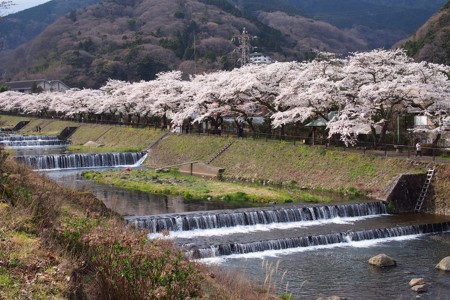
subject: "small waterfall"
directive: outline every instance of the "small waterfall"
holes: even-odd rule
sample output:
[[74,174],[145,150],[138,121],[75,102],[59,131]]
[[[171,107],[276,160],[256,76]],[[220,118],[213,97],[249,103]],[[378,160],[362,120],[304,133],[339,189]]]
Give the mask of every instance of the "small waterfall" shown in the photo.
[[4,147],[13,149],[18,148],[26,148],[47,147],[63,147],[68,145],[68,142],[64,140],[60,140],[57,136],[27,136],[15,134],[10,134],[8,135],[0,136],[0,146],[4,146]]
[[63,147],[68,145],[69,144],[67,141],[55,139],[55,140],[51,139],[48,139],[44,140],[29,140],[7,141],[0,141],[0,146],[4,146],[8,148],[17,148],[36,147]]
[[65,154],[55,155],[23,156],[16,157],[17,161],[29,165],[32,169],[41,170],[68,169],[90,168],[107,167],[136,166],[142,163],[148,153],[145,152],[130,152],[126,153],[106,153],[84,154],[71,154],[63,155]]
[[166,230],[171,231],[186,231],[200,229],[211,229],[227,227],[294,222],[308,221],[348,217],[359,217],[372,215],[387,214],[386,205],[382,202],[373,202],[369,203],[364,203],[341,205],[303,207],[249,210],[249,209],[233,211],[191,213],[185,214],[126,217],[126,223],[135,225],[138,228],[148,228],[154,233]]
[[57,136],[48,136],[34,135],[24,136],[26,135],[12,134],[8,134],[10,135],[6,135],[0,136],[0,142],[4,142],[23,141],[31,141],[42,140],[40,141],[47,140],[59,140]]
[[195,259],[220,256],[236,254],[242,254],[266,251],[269,250],[279,250],[295,248],[344,243],[349,243],[357,241],[370,240],[421,234],[449,232],[450,228],[450,222],[444,222],[442,223],[426,224],[377,229],[373,229],[361,231],[333,233],[314,236],[306,236],[283,239],[262,241],[246,243],[233,243],[216,245],[206,248],[196,249],[194,245],[186,245],[185,248],[192,248],[187,251],[188,256]]

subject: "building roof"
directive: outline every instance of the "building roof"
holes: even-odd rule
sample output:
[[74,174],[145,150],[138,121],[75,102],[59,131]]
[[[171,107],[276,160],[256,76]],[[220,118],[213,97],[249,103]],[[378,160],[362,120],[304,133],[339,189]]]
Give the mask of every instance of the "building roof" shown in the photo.
[[8,86],[12,89],[31,89],[34,83],[37,83],[35,84],[46,80],[27,80],[25,81],[21,81],[7,82],[4,84]]
[[[326,127],[328,122],[328,121],[323,118],[324,117],[319,117],[314,120],[310,122],[305,125],[307,127]],[[337,113],[333,111],[328,113],[328,120],[331,120],[336,114]]]
[[53,86],[54,84],[58,84],[62,85],[66,88],[69,89],[69,87],[61,81],[59,80],[52,80],[41,79],[37,80],[30,80],[18,81],[6,82],[5,85],[10,87],[13,90],[28,90],[32,89],[34,83],[35,84],[42,84],[40,83],[47,84]]

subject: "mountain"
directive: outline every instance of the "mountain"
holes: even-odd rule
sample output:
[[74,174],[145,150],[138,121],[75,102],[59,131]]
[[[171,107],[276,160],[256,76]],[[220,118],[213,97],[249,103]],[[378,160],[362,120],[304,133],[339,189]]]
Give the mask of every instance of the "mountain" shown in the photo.
[[60,79],[72,87],[100,87],[110,78],[132,81],[153,79],[157,73],[165,70],[178,69],[188,74],[212,70],[233,68],[238,58],[232,53],[236,46],[231,40],[245,27],[252,36],[257,36],[251,43],[259,50],[280,61],[305,59],[312,56],[314,50],[324,50],[341,53],[367,49],[365,43],[352,35],[326,23],[296,16],[289,16],[284,13],[268,13],[250,14],[240,10],[226,1],[216,0],[111,0],[70,12],[49,26],[32,41],[14,50],[0,52],[0,71],[6,81],[43,78]]
[[76,9],[85,7],[99,2],[102,0],[53,0],[29,9],[24,10],[14,14],[9,15],[3,18],[0,28],[0,35],[2,38],[3,44],[0,49],[14,49],[23,44],[33,39],[58,18]]
[[370,41],[369,47],[374,48],[384,47],[389,48],[400,39],[409,36],[422,25],[437,11],[444,5],[447,0],[344,0],[340,1],[330,0],[289,0],[290,3],[297,4],[297,7],[302,10],[307,14],[330,23],[342,29],[348,29],[357,33],[364,39]]
[[397,44],[396,47],[403,47],[409,55],[420,61],[424,60],[435,63],[445,64],[450,65],[450,0],[440,11],[433,16],[412,36],[408,39]]
[[[361,39],[365,40],[369,48],[391,47],[394,43],[411,35],[441,7],[445,4],[446,0],[205,0],[201,1],[210,5],[214,5],[231,13],[231,10],[238,11],[244,17],[257,15],[260,11],[269,12],[279,11],[291,15],[306,17],[329,23]],[[83,8],[89,5],[98,3],[103,0],[53,0],[44,4],[6,17],[0,29],[0,36],[4,37],[4,49],[14,49],[26,42],[30,41],[58,18],[70,12],[73,14],[75,9]],[[181,4],[184,0],[179,0]]]
[[[186,74],[190,74],[220,69],[230,69],[237,65],[236,44],[234,37],[238,36],[244,27],[253,37],[251,43],[258,50],[278,61],[301,60],[312,58],[317,50],[345,54],[349,52],[369,50],[375,47],[389,47],[395,42],[408,36],[418,28],[418,22],[427,15],[431,16],[444,0],[235,0],[103,0],[84,0],[80,1],[68,0],[52,0],[53,5],[66,8],[55,11],[54,16],[64,14],[48,26],[33,39],[15,49],[0,52],[0,73],[5,81],[48,78],[61,80],[73,87],[100,87],[110,78],[132,81],[153,79],[158,72],[174,69],[182,70]],[[50,9],[46,4],[22,12],[28,19],[19,14],[13,15],[17,23],[26,22],[25,32],[32,31],[34,25],[45,19],[45,12]],[[28,39],[18,28],[14,35],[18,44]]]
[[260,10],[272,12],[277,10],[285,12],[289,14],[301,14],[304,16],[329,23],[343,30],[350,32],[359,38],[365,40],[370,48],[389,48],[395,43],[411,35],[448,1],[446,0],[281,0],[277,1],[269,0],[230,0],[242,10],[252,12]]

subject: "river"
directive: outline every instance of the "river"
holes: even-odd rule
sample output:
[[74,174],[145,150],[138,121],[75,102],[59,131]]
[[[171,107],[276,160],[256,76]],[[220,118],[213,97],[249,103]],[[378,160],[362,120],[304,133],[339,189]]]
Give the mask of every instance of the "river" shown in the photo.
[[[447,226],[450,218],[424,215],[389,215],[384,211],[365,210],[362,214],[353,202],[343,210],[341,206],[322,206],[314,208],[296,205],[264,208],[264,216],[260,215],[260,210],[252,208],[241,209],[225,203],[214,203],[209,201],[189,202],[179,197],[171,197],[127,190],[84,180],[80,175],[81,170],[44,171],[43,174],[68,187],[90,191],[110,208],[127,217],[130,222],[137,222],[136,216],[142,216],[142,224],[147,224],[147,219],[160,218],[172,218],[174,226],[181,226],[171,231],[180,246],[193,253],[202,254],[197,256],[198,261],[214,266],[222,272],[240,272],[248,277],[262,282],[268,274],[272,274],[270,281],[278,287],[279,292],[287,291],[293,294],[295,299],[316,299],[321,296],[337,295],[349,299],[450,299],[450,274],[436,270],[435,265],[443,258],[450,255],[450,233]],[[380,253],[386,253],[397,261],[397,267],[379,269],[368,265],[368,258]],[[39,154],[50,155],[65,152],[64,148],[45,148],[29,150],[23,148],[16,153],[22,157]],[[410,279],[424,277],[429,287],[427,293],[417,294],[408,287]],[[417,224],[439,223],[444,232],[423,233],[428,229]],[[363,203],[364,210],[369,205],[379,205]],[[292,242],[304,239],[299,245]],[[296,213],[301,219],[293,220]],[[154,234],[151,238],[161,238]],[[379,231],[389,236],[380,235]],[[193,223],[195,228],[189,228]]]

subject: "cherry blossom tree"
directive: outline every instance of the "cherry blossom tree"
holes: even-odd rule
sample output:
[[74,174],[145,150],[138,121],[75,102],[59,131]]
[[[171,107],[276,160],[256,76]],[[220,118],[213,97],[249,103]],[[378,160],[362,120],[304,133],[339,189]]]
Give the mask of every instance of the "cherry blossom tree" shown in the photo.
[[337,82],[342,79],[342,69],[344,62],[331,56],[323,59],[322,57],[313,61],[300,64],[288,74],[281,91],[275,101],[276,105],[286,108],[272,115],[272,125],[276,127],[288,124],[303,123],[309,119],[320,117],[328,121],[329,112],[336,111],[342,108],[345,103],[345,99],[340,92]]
[[[337,59],[330,55],[320,56],[312,62],[290,62],[265,65],[249,65],[230,71],[221,71],[194,76],[188,80],[183,80],[181,71],[159,73],[156,80],[131,83],[111,79],[100,90],[74,89],[61,93],[44,93],[33,95],[11,92],[0,93],[0,110],[5,111],[47,115],[53,113],[67,116],[106,117],[119,118],[125,121],[158,118],[165,128],[171,120],[173,126],[181,126],[194,123],[210,122],[215,129],[219,128],[224,117],[231,117],[244,121],[252,127],[252,117],[259,116],[271,121],[272,128],[280,128],[283,135],[285,125],[292,124],[301,124],[313,118],[322,117],[328,122],[329,137],[336,135],[347,144],[355,143],[359,134],[370,129],[375,145],[383,142],[394,115],[400,112],[426,115],[430,120],[430,126],[419,130],[430,132],[438,140],[442,131],[450,127],[449,78],[450,67],[423,62],[414,62],[401,50],[375,50],[367,53],[356,53],[345,59]],[[331,111],[336,113],[331,120],[327,119]],[[376,128],[381,128],[381,133],[377,135]]]
[[[413,107],[420,108],[421,112],[429,114],[434,111],[433,107],[443,99],[448,99],[449,83],[447,75],[449,67],[425,63],[416,63],[409,58],[403,50],[375,50],[367,53],[356,53],[349,57],[343,69],[344,78],[338,82],[339,89],[346,99],[345,107],[337,112],[337,116],[328,124],[329,134],[340,134],[345,142],[354,143],[363,126],[370,126],[375,145],[384,142],[385,136],[393,116],[398,111],[407,111]],[[381,127],[381,133],[377,139],[376,126]]]
[[32,99],[33,99],[33,96],[24,94],[19,92],[9,91],[5,91],[7,92],[0,93],[0,110],[3,111],[8,112],[19,113],[23,112],[23,105],[27,105],[28,102]]
[[161,126],[165,128],[169,125],[169,120],[170,118],[175,126],[181,126],[183,122],[188,116],[186,111],[188,107],[186,104],[191,102],[192,96],[189,81],[182,81],[182,72],[178,71],[172,71],[157,74],[157,78],[153,82],[153,86],[151,98],[153,98],[150,107],[153,115],[159,117],[162,122]]
[[125,94],[130,87],[130,84],[124,81],[118,80],[114,80],[110,79],[104,86],[100,88],[106,95],[104,100],[102,104],[101,110],[103,113],[107,113],[114,121],[118,116],[121,120],[123,113],[123,109],[122,104],[126,103]]
[[40,93],[38,94],[28,94],[21,98],[25,98],[23,104],[23,111],[28,114],[35,114],[39,116],[43,116],[47,117],[50,113],[50,109],[54,100],[54,93]]

